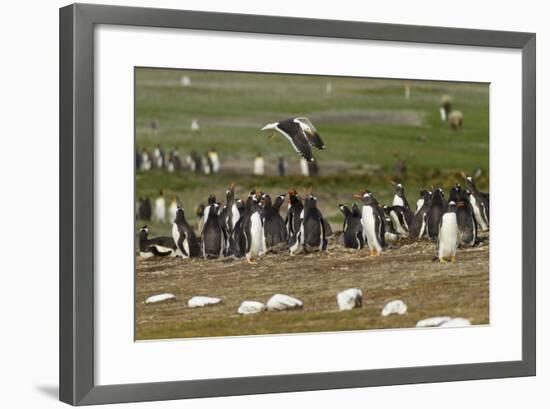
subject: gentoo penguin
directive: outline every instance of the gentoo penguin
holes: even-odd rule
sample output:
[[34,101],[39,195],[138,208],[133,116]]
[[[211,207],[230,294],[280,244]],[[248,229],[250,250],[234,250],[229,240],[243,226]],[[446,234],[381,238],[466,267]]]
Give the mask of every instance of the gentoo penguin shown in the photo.
[[412,222],[414,216],[412,212],[406,207],[399,205],[394,205],[392,206],[385,206],[384,210],[390,218],[393,227],[395,231],[399,234],[404,237],[409,237],[409,229]]
[[226,192],[226,203],[221,215],[224,226],[226,230],[229,235],[233,232],[234,228],[241,216],[240,212],[237,206],[234,188],[235,184],[232,183]]
[[363,236],[369,247],[371,256],[379,256],[386,245],[385,240],[385,218],[384,213],[379,204],[372,194],[372,193],[367,190],[361,194],[353,196],[357,198],[361,198],[363,203],[362,212]]
[[459,243],[459,236],[457,218],[457,208],[455,202],[450,201],[446,208],[446,209],[441,218],[439,229],[438,242],[438,258],[441,263],[449,261],[456,262],[456,253]]
[[447,121],[448,116],[451,111],[452,104],[452,100],[450,96],[448,95],[443,95],[441,99],[440,109],[440,113],[441,121],[443,122]]
[[409,237],[415,239],[421,239],[426,235],[427,231],[427,214],[431,206],[432,192],[427,190],[422,190],[423,196],[417,203],[417,207],[420,201],[422,204],[415,214],[409,228]]
[[421,189],[420,192],[419,197],[416,203],[416,207],[415,214],[421,209],[424,203],[425,198],[425,194],[426,190],[425,189]]
[[139,198],[138,214],[138,219],[141,220],[150,221],[152,216],[152,212],[151,203],[150,199],[147,197],[143,198]]
[[287,214],[285,222],[287,228],[289,240],[293,240],[293,239],[300,230],[301,222],[301,214],[303,210],[303,204],[301,199],[296,190],[288,191],[289,197],[289,202]]
[[305,252],[323,251],[327,250],[328,243],[325,232],[325,226],[322,214],[317,207],[317,197],[311,193],[309,193],[304,200],[304,207],[301,228],[301,239]]
[[268,194],[264,194],[261,199],[262,207],[261,214],[266,248],[266,252],[280,252],[288,249],[288,241],[287,232],[283,218],[280,215],[277,209],[273,206],[271,198]]
[[155,217],[156,221],[164,223],[166,220],[166,206],[163,189],[162,191],[162,188],[159,193],[159,197],[155,200]]
[[216,258],[223,257],[225,250],[226,234],[223,228],[222,223],[218,215],[219,205],[218,203],[214,203],[208,207],[208,216],[203,227],[201,237],[201,244],[202,256],[205,258]]
[[478,190],[472,177],[466,176],[463,172],[462,175],[465,179],[468,186],[471,192],[469,198],[474,212],[475,218],[479,226],[481,231],[489,231],[489,194],[481,192]]
[[264,255],[266,246],[265,242],[264,227],[260,213],[261,209],[257,193],[254,190],[249,196],[245,211],[246,217],[243,214],[241,232],[235,231],[240,234],[241,239],[237,240],[240,250],[244,255],[248,263],[254,263],[254,260]]
[[212,165],[212,173],[219,173],[220,169],[220,163],[219,156],[216,149],[211,149],[208,153],[209,158]]
[[265,162],[263,156],[259,153],[258,153],[255,158],[253,164],[253,175],[259,176],[263,176],[265,173]]
[[280,209],[283,204],[287,195],[283,194],[282,195],[278,195],[273,203],[273,207],[279,214],[280,210]]
[[200,257],[200,249],[199,242],[195,233],[186,220],[184,210],[183,208],[177,208],[176,215],[172,225],[172,237],[177,247],[177,255],[183,258],[191,258]]
[[452,202],[451,201],[455,202],[455,205],[458,202],[460,193],[462,189],[460,184],[456,183],[455,184],[450,190],[448,202]]
[[403,185],[400,183],[396,183],[392,181],[391,183],[395,186],[395,192],[392,205],[395,206],[400,206],[406,208],[410,211],[410,208],[407,200],[405,196],[405,191]]
[[[286,137],[296,151],[309,162],[313,162],[315,160],[313,156],[311,146],[321,150],[325,149],[325,145],[316,129],[309,119],[305,117],[293,117],[277,122],[268,124],[263,127],[262,130],[271,130],[279,132]],[[272,132],[269,137],[273,136]]]
[[202,231],[205,224],[209,216],[210,210],[210,206],[211,206],[216,203],[216,197],[214,194],[210,194],[207,200],[207,204],[204,208],[202,217],[199,221],[198,226],[198,234],[202,236]]
[[477,241],[477,224],[475,220],[474,212],[471,204],[469,200],[470,192],[466,189],[461,189],[458,195],[458,200],[456,203],[457,211],[456,209],[459,235],[460,240],[459,244],[463,246],[474,246]]
[[140,231],[139,244],[139,253],[141,257],[145,258],[149,258],[155,256],[176,256],[176,246],[173,238],[169,237],[156,237],[148,240],[148,230],[147,226],[143,226]]
[[427,232],[429,237],[432,241],[436,241],[438,237],[439,229],[441,218],[444,212],[445,212],[446,204],[444,200],[444,192],[440,187],[434,190],[431,201],[430,207],[426,215]]
[[345,204],[340,204],[339,208],[344,216],[343,233],[344,241],[344,245],[346,248],[361,249],[364,247],[363,227],[361,220],[361,212],[358,206],[354,205],[351,210]]
[[175,219],[177,210],[179,206],[178,205],[178,198],[174,196],[171,201],[169,208],[169,220],[172,221]]

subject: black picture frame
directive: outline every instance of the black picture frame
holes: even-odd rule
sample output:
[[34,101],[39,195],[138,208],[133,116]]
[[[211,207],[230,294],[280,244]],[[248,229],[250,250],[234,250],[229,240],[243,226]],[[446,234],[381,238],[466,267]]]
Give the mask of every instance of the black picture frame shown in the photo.
[[[536,83],[535,76],[536,57],[534,33],[479,30],[251,15],[81,4],[73,4],[60,9],[60,299],[60,400],[73,405],[82,405],[299,391],[526,376],[534,376],[536,371],[535,245],[536,241],[535,184]],[[522,50],[522,190],[523,220],[522,235],[522,359],[517,361],[319,373],[244,377],[237,378],[114,385],[96,385],[94,379],[94,67],[94,28],[96,24],[122,25],[321,37],[508,48]]]

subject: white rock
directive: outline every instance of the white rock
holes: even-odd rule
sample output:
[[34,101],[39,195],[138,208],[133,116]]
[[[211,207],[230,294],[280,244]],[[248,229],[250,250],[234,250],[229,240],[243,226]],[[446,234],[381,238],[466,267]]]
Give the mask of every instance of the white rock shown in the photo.
[[450,328],[463,327],[470,326],[471,322],[467,319],[463,318],[453,318],[441,324],[440,327],[446,327]]
[[382,310],[381,315],[385,317],[394,314],[404,315],[407,311],[407,305],[401,300],[394,300],[387,303]]
[[245,315],[254,314],[264,311],[266,309],[266,305],[260,302],[256,301],[243,301],[238,309],[238,313],[241,314]]
[[351,288],[341,292],[337,294],[337,301],[340,312],[341,311],[349,310],[363,306],[362,305],[363,297],[363,293],[360,289],[356,288]]
[[202,296],[195,296],[188,300],[188,308],[204,307],[209,305],[213,305],[218,304],[221,302],[221,298]]
[[162,293],[164,294],[160,294],[152,296],[146,299],[145,303],[147,304],[151,304],[165,301],[174,300],[176,299],[175,295],[168,293]]
[[292,309],[302,308],[303,305],[302,301],[284,294],[275,294],[269,299],[267,303],[267,307],[268,311],[278,311]]
[[447,316],[442,316],[440,317],[433,317],[421,320],[417,322],[416,327],[437,327],[451,320],[451,318]]

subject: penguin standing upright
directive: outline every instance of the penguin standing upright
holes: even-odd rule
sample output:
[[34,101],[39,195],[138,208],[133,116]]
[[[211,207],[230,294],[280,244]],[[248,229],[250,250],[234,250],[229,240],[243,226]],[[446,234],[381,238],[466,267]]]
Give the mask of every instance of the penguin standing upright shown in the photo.
[[226,192],[226,203],[221,215],[223,223],[229,235],[232,233],[237,223],[241,216],[240,212],[237,206],[237,203],[235,198],[234,183],[232,183]]
[[477,224],[475,220],[474,212],[471,204],[469,200],[470,192],[466,189],[461,189],[458,195],[458,201],[456,202],[457,210],[457,219],[460,241],[459,245],[466,246],[474,246],[477,242]]
[[424,189],[421,189],[419,195],[419,197],[416,203],[416,207],[415,214],[421,209],[424,204],[425,198],[425,193],[428,191]]
[[198,234],[202,236],[202,231],[205,224],[209,216],[210,211],[210,206],[211,206],[216,203],[216,197],[214,194],[210,194],[207,200],[207,204],[204,208],[202,212],[202,214],[203,214],[198,223]]
[[422,205],[421,206],[414,215],[413,219],[409,228],[409,237],[415,239],[421,239],[426,235],[427,231],[427,214],[431,206],[432,192],[427,190],[422,190],[423,196],[417,203],[417,207],[421,200]]
[[169,220],[173,221],[175,219],[177,210],[179,206],[178,205],[178,201],[177,197],[173,196],[172,200],[169,207]]
[[283,218],[280,215],[277,209],[273,206],[271,198],[268,194],[264,194],[261,201],[263,208],[261,212],[265,242],[266,252],[280,252],[288,249],[288,243],[287,232]]
[[405,190],[402,184],[400,183],[396,183],[392,181],[391,183],[395,186],[395,193],[393,199],[392,205],[395,206],[400,206],[410,210],[409,204],[405,196]]
[[150,221],[152,216],[152,210],[150,198],[146,197],[144,198],[140,198],[139,200],[138,213],[138,219],[141,220]]
[[372,194],[372,193],[367,190],[361,194],[353,196],[362,199],[363,205],[362,212],[363,236],[369,247],[371,256],[379,256],[386,245],[385,240],[385,218],[384,213],[379,204]]
[[162,188],[159,193],[159,197],[155,200],[155,217],[158,222],[160,222],[164,223],[166,220],[166,206],[163,189],[162,191]]
[[456,183],[450,190],[448,202],[450,202],[452,201],[456,203],[454,204],[458,203],[460,194],[461,194],[462,189],[460,184]]
[[[284,204],[284,203],[286,196],[285,194],[281,194],[283,195],[278,195],[273,203],[273,207],[279,214],[281,206]],[[285,229],[286,227],[286,222],[285,224]]]
[[444,192],[440,187],[434,190],[431,201],[430,207],[426,215],[427,221],[427,232],[429,237],[432,241],[436,241],[438,237],[439,229],[441,218],[444,212],[445,212],[446,204],[444,200]]
[[457,208],[455,202],[451,201],[446,208],[441,218],[438,237],[438,258],[441,263],[444,263],[448,261],[455,262],[456,260],[456,253],[459,243],[459,233],[457,219]]
[[462,173],[471,192],[469,199],[472,206],[474,212],[475,218],[479,226],[481,231],[489,231],[489,194],[481,192],[478,190],[473,178]]
[[301,214],[303,210],[303,204],[301,199],[296,190],[288,191],[289,197],[289,202],[287,214],[286,218],[285,223],[287,227],[288,235],[289,240],[292,241],[298,233],[300,229],[301,223]]
[[172,230],[172,237],[177,247],[177,254],[182,258],[195,258],[200,256],[200,248],[197,236],[186,220],[184,210],[183,208],[178,208],[176,212],[176,216],[173,221]]
[[339,208],[344,216],[343,232],[344,244],[345,248],[361,249],[364,247],[363,226],[361,220],[361,211],[358,206],[354,204],[351,211],[347,205],[340,204]]
[[157,237],[150,239],[148,237],[148,230],[147,226],[143,226],[140,230],[139,245],[139,253],[142,258],[149,258],[155,256],[176,256],[176,246],[173,238],[169,237]]
[[247,215],[242,220],[242,231],[240,232],[241,238],[239,241],[239,246],[245,257],[248,263],[254,263],[254,260],[265,255],[265,244],[264,227],[260,213],[261,209],[259,202],[257,193],[254,190],[250,195],[247,201],[247,208],[245,211]]
[[300,238],[305,252],[323,251],[327,250],[328,242],[326,236],[322,213],[317,207],[317,197],[310,192],[304,200],[304,207],[301,226],[300,230],[301,234]]
[[201,244],[202,254],[204,258],[216,258],[223,257],[225,249],[226,234],[218,214],[219,208],[219,203],[214,203],[208,207],[208,215],[204,224],[201,236]]

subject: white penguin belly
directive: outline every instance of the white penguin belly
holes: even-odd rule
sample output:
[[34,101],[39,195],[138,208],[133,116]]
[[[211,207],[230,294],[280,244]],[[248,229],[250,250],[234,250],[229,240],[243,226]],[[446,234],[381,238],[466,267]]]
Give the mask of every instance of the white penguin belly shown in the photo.
[[424,204],[424,199],[419,199],[416,204],[416,209],[415,214],[418,213],[418,212]]
[[[172,237],[177,247],[175,256],[176,255],[178,255],[183,258],[187,258],[189,253],[188,244],[186,239],[183,244],[184,250],[186,251],[186,255],[179,247],[178,244],[180,235],[177,224],[173,222],[172,227]],[[187,249],[186,247],[187,244]]]
[[255,212],[251,217],[251,223],[250,227],[251,237],[250,249],[246,256],[249,258],[254,258],[259,256],[262,249],[262,224],[259,212]]
[[394,195],[393,200],[393,206],[400,206],[404,207],[404,202],[402,198],[397,195]]
[[240,218],[240,213],[236,205],[237,204],[233,204],[231,209],[232,225],[233,230]]
[[400,222],[397,214],[396,214],[394,210],[390,211],[390,217],[395,230],[400,234],[406,237],[408,236],[408,232],[403,228]]
[[441,227],[439,233],[439,250],[438,255],[440,259],[447,258],[455,256],[458,245],[458,228],[456,214],[454,213],[445,213],[442,218]]
[[381,251],[382,249],[376,234],[376,220],[374,216],[372,206],[363,206],[362,218],[364,227],[369,248],[373,250]]

